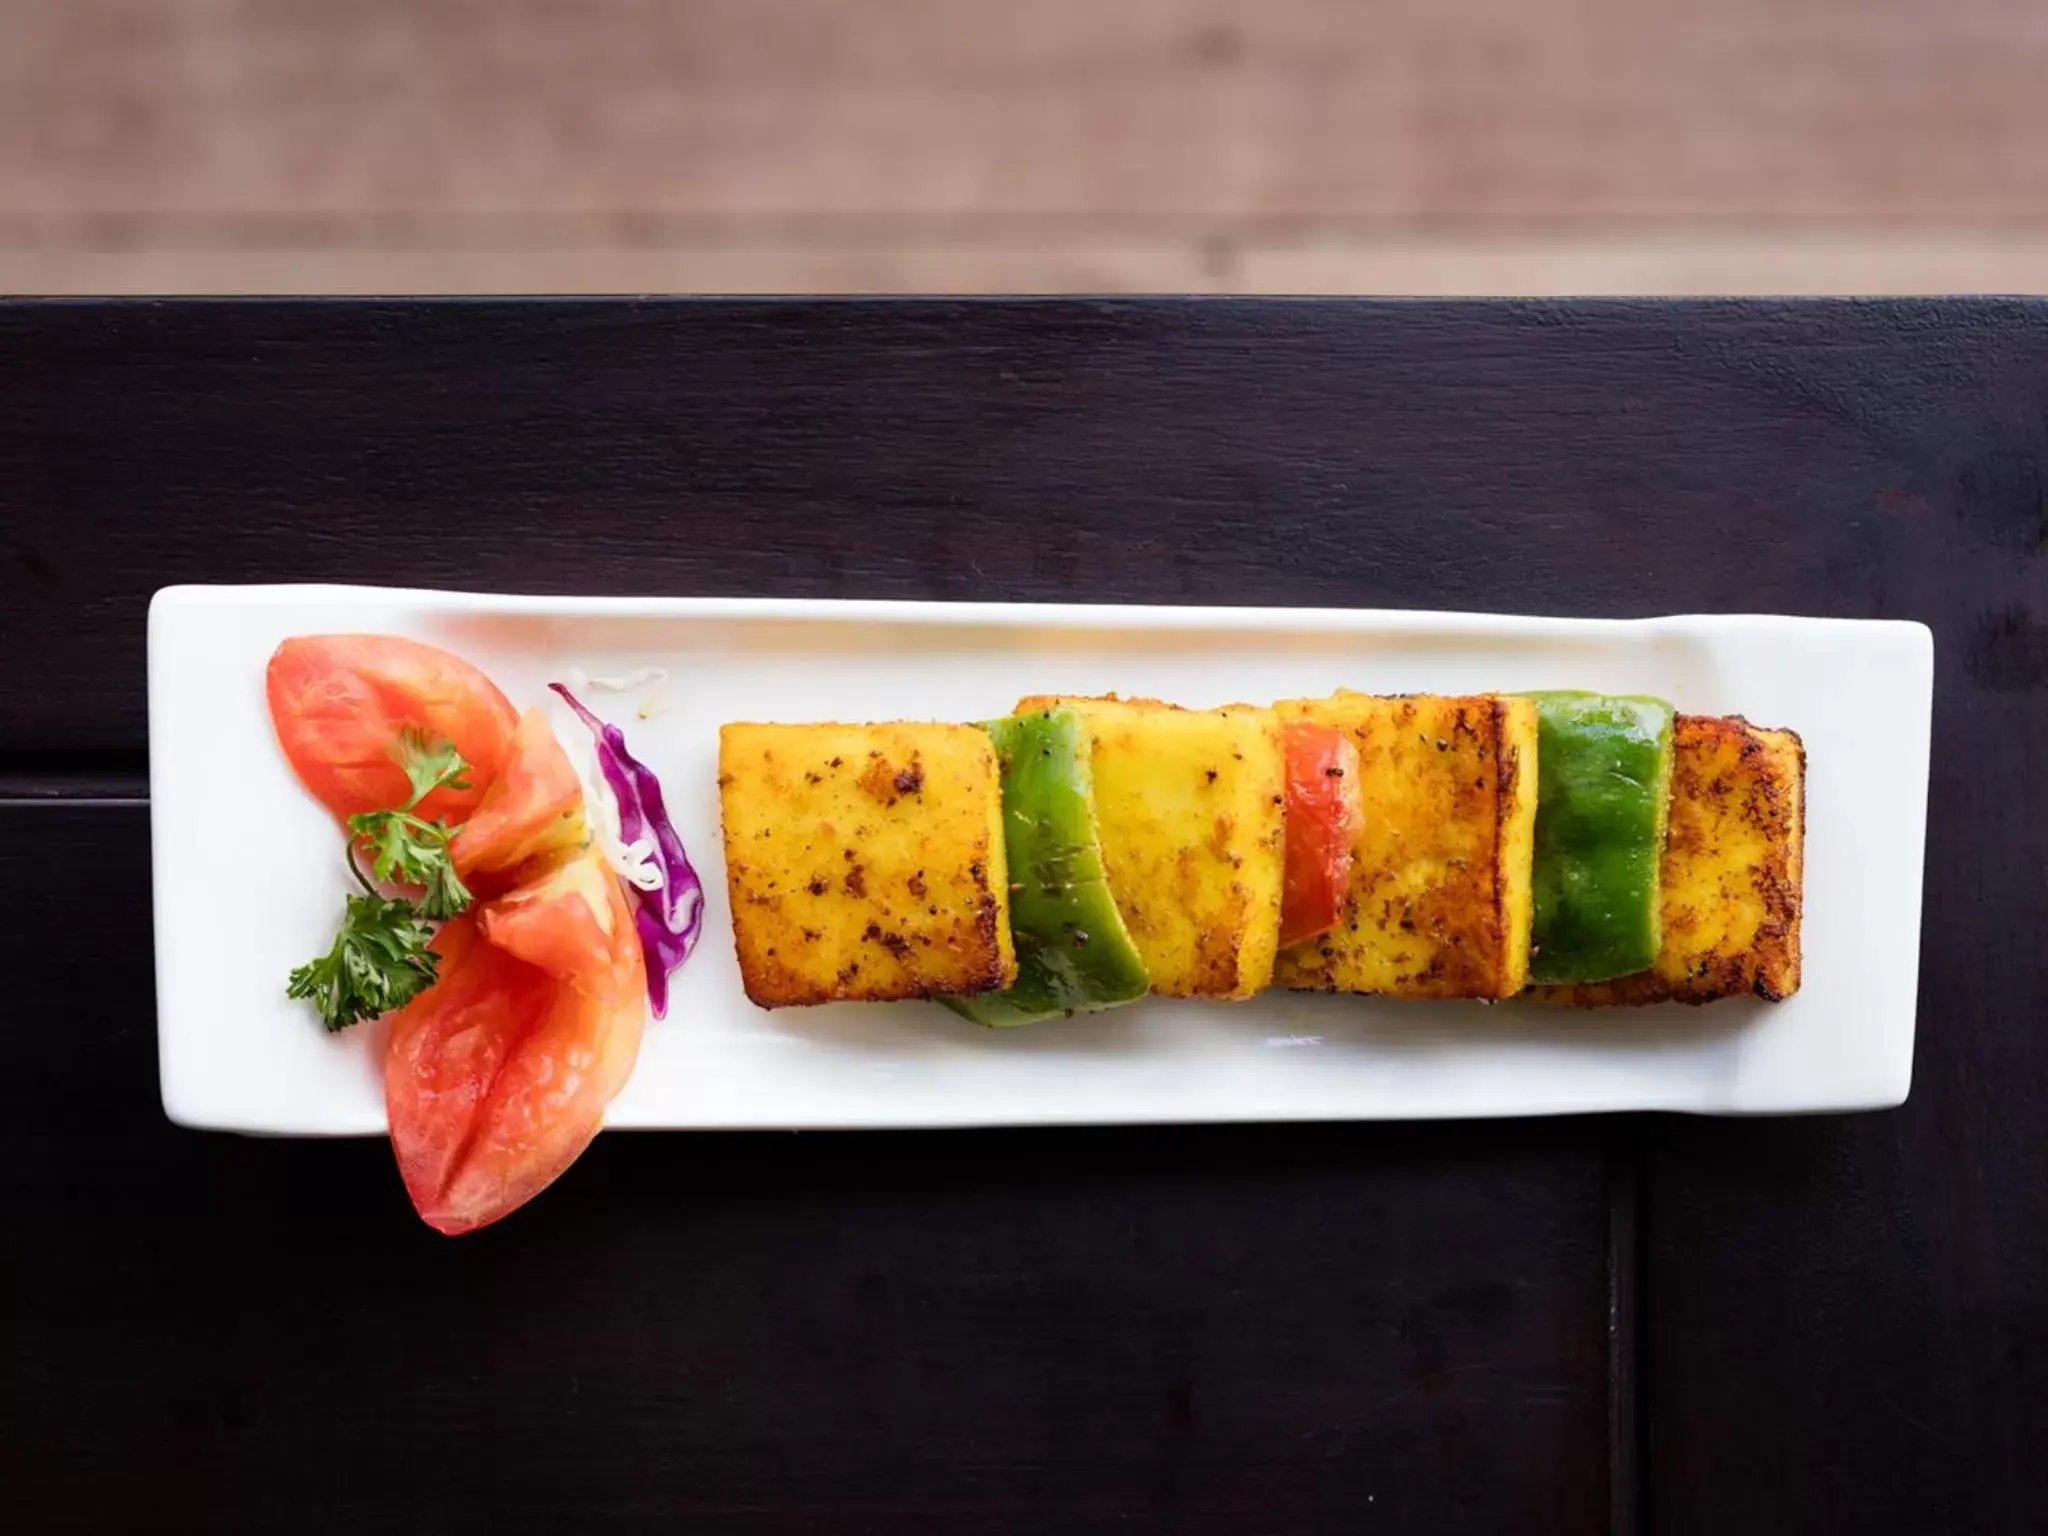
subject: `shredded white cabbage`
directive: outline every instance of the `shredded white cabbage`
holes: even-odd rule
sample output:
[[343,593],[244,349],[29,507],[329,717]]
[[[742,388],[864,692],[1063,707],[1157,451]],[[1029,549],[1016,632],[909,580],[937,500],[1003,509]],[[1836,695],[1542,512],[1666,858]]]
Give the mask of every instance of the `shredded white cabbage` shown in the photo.
[[579,667],[568,667],[565,673],[565,684],[578,695],[588,692],[628,692],[644,690],[636,709],[637,719],[646,720],[667,709],[666,688],[668,675],[665,669],[657,666],[646,666],[624,674],[608,675],[593,675]]
[[593,675],[578,667],[567,668],[565,680],[572,691],[625,692],[643,688],[657,688],[667,683],[666,669],[650,665],[621,675]]
[[[572,720],[568,730],[557,729],[557,738],[573,743],[567,750],[584,790],[586,820],[593,842],[609,867],[622,879],[640,890],[652,892],[663,888],[667,879],[660,865],[652,860],[657,847],[651,833],[628,844],[624,841],[619,806],[599,763],[596,738],[578,721]],[[580,675],[571,669],[571,677]]]

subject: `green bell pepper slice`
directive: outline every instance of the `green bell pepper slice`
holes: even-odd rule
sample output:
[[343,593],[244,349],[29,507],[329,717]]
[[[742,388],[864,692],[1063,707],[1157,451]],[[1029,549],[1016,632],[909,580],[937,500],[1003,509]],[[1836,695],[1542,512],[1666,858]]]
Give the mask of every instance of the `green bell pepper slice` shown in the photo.
[[1090,735],[1078,712],[1056,708],[985,723],[1001,765],[1001,789],[1010,886],[1011,923],[1019,969],[1016,983],[1005,991],[941,999],[954,1012],[985,1026],[1014,1026],[1057,1016],[1103,1010],[1136,1000],[1149,991],[1149,976],[1107,886],[1095,810]]
[[1668,817],[1674,709],[1662,699],[1558,690],[1531,694],[1539,710],[1538,770],[1539,792],[1533,871],[1534,901],[1530,979],[1535,984],[1595,982],[1644,970],[1654,963],[1662,940],[1661,867]]

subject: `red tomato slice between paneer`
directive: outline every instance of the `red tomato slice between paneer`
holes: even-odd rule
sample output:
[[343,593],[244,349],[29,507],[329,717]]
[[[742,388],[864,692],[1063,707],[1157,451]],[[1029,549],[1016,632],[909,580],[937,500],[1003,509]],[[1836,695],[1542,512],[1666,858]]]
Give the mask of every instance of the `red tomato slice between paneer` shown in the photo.
[[1349,736],[1334,727],[1299,721],[1283,725],[1286,776],[1285,853],[1280,941],[1283,946],[1298,943],[1333,929],[1343,918],[1356,842],[1364,823],[1358,749]]

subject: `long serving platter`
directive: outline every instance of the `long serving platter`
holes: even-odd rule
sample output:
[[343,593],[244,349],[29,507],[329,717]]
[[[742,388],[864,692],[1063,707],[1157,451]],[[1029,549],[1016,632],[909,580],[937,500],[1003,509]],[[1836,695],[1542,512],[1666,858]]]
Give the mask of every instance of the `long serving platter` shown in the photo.
[[[346,888],[331,823],[282,761],[264,705],[263,667],[282,638],[319,631],[380,631],[436,642],[478,662],[523,707],[559,677],[664,671],[660,695],[607,700],[635,753],[662,776],[672,817],[709,888],[708,931],[607,1122],[625,1128],[869,1128],[1443,1118],[1647,1110],[1756,1114],[1885,1108],[1906,1098],[1913,1053],[1933,675],[1931,634],[1918,623],[1733,615],[1606,621],[1427,612],[520,596],[287,585],[166,588],[149,613],[149,720],[158,1026],[163,1106],[181,1124],[267,1134],[362,1135],[385,1130],[376,1025],[328,1037],[282,981],[331,931]],[[1808,760],[1803,988],[1788,1001],[1591,1010],[1271,993],[1236,1005],[1150,1000],[1125,1009],[1005,1031],[979,1030],[933,1004],[842,1005],[764,1012],[743,996],[725,905],[716,770],[718,726],[730,720],[973,720],[1005,713],[1021,694],[1124,692],[1199,706],[1316,694],[1342,687],[1377,693],[1577,688],[1665,696],[1688,714],[1736,714],[1801,733]],[[222,963],[223,921],[235,935],[233,964]]]

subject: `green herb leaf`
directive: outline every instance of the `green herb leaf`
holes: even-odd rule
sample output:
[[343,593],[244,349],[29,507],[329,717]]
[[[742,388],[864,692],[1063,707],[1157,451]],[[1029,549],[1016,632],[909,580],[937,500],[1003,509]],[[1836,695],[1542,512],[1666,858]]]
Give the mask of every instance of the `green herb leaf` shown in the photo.
[[429,918],[444,919],[454,916],[467,909],[475,898],[459,876],[445,851],[451,831],[435,822],[441,834],[444,852],[438,863],[429,864],[421,881],[424,889],[419,905],[421,913]]
[[[412,726],[402,731],[391,753],[407,775],[412,795],[402,807],[348,817],[348,866],[365,893],[348,898],[345,920],[330,952],[290,972],[287,996],[312,1001],[330,1033],[405,1005],[437,980],[439,957],[430,947],[436,923],[470,907],[473,896],[454,869],[449,848],[456,829],[441,820],[427,821],[413,811],[436,788],[468,789],[467,764],[451,741],[432,741]],[[384,897],[363,873],[355,850],[366,849],[376,881],[422,887],[419,901]]]
[[408,777],[412,791],[411,799],[400,809],[410,811],[435,788],[467,789],[471,787],[465,776],[469,767],[451,740],[432,741],[418,727],[408,726],[401,730],[393,755]]
[[429,947],[435,930],[411,902],[369,894],[348,897],[346,918],[330,952],[292,971],[286,993],[292,999],[311,999],[330,1033],[404,1005],[437,980],[439,956]]
[[392,753],[408,776],[412,794],[406,805],[390,810],[356,814],[348,819],[349,833],[369,851],[374,878],[381,882],[421,886],[425,892],[418,905],[423,917],[443,920],[468,908],[473,897],[452,866],[449,851],[454,829],[441,820],[428,821],[413,813],[420,801],[437,788],[468,788],[467,764],[450,740],[431,741],[416,726],[403,728]]
[[442,919],[455,915],[470,906],[473,897],[454,869],[449,851],[454,830],[441,821],[427,822],[405,810],[360,813],[347,819],[349,831],[370,853],[372,873],[379,882],[418,885],[425,889],[419,910],[429,918]]

